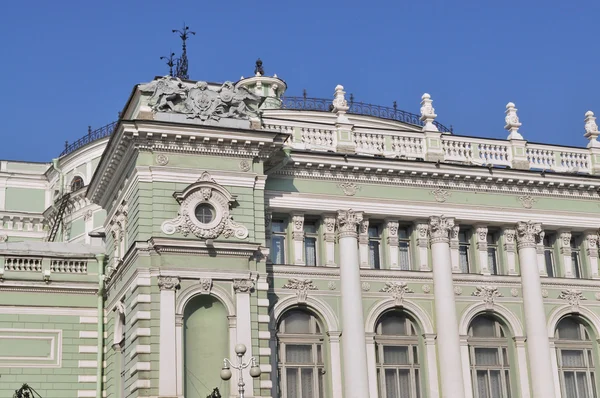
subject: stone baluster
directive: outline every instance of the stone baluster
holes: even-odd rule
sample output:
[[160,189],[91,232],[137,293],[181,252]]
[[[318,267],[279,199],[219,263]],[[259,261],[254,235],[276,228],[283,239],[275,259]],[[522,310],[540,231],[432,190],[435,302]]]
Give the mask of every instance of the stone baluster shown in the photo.
[[516,257],[515,259],[516,251],[516,232],[514,228],[504,228],[503,230],[504,250],[506,254],[507,265],[508,275],[517,275],[516,266]]
[[357,227],[362,220],[362,213],[351,210],[339,210],[337,220],[340,251],[340,272],[341,294],[342,326],[342,353],[343,359],[344,397],[369,397],[369,391],[365,331],[362,302],[362,295],[358,257]]
[[574,278],[575,274],[573,268],[572,260],[571,253],[572,255],[571,240],[572,236],[570,231],[559,231],[560,235],[559,244],[559,252],[562,257],[562,261],[566,278]]
[[592,233],[586,233],[584,243],[585,247],[585,251],[587,256],[589,268],[589,274],[593,280],[599,278],[598,261],[598,233],[594,232]]
[[488,250],[487,242],[487,238],[488,230],[487,226],[476,226],[476,247],[478,255],[479,266],[481,274],[486,275],[491,275],[491,264],[488,264],[488,257],[487,248]]
[[429,223],[430,227],[430,240],[433,264],[433,276],[435,313],[439,362],[442,398],[464,398],[465,394],[461,358],[460,342],[452,274],[452,268],[450,255],[449,236],[454,226],[454,218],[436,217],[430,217]]
[[519,222],[516,227],[518,252],[520,262],[526,333],[531,385],[534,398],[544,398],[555,397],[553,380],[554,376],[550,353],[550,348],[546,325],[546,318],[542,295],[541,283],[536,252],[536,244],[539,240],[541,231],[541,224],[530,222]]
[[386,223],[387,234],[388,252],[388,256],[390,263],[390,269],[399,269],[399,237],[398,239],[399,222],[395,220],[387,220]]
[[369,261],[369,237],[368,233],[369,221],[368,219],[363,219],[359,224],[359,233],[358,237],[359,251],[359,260],[360,268],[370,268]]
[[159,352],[159,388],[158,395],[161,397],[177,397],[177,358],[176,335],[175,292],[179,285],[179,278],[168,276],[161,276],[157,278],[160,291]]
[[327,266],[336,267],[335,258],[335,231],[336,215],[327,215],[323,217],[324,232],[325,252],[325,265]]
[[297,213],[292,215],[292,235],[294,254],[294,265],[305,265],[304,254],[304,214]]

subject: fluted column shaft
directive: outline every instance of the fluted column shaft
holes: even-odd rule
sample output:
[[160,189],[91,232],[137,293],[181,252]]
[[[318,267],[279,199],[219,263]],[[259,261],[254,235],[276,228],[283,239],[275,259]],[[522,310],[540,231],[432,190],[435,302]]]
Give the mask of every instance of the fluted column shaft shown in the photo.
[[364,321],[363,314],[357,234],[357,226],[362,220],[362,213],[349,210],[340,210],[337,217],[340,251],[340,273],[342,320],[342,350],[343,358],[344,398],[364,398],[369,396],[368,376]]
[[453,284],[449,241],[449,234],[454,225],[454,218],[439,217],[431,217],[429,221],[429,231],[432,254],[435,313],[437,336],[438,358],[442,398],[465,398],[462,370],[459,334]]
[[537,263],[536,243],[542,231],[540,223],[520,222],[517,226],[517,243],[521,274],[526,332],[526,341],[529,363],[531,386],[534,398],[542,398],[555,397],[552,366],[549,341],[546,329],[546,318],[544,308],[539,270]]

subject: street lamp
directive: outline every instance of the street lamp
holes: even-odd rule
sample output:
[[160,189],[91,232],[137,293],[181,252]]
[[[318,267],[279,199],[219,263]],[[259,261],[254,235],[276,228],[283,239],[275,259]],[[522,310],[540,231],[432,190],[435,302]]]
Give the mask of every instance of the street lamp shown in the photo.
[[238,386],[239,398],[244,398],[244,388],[245,384],[243,378],[242,370],[251,365],[249,373],[254,378],[259,377],[261,373],[260,367],[257,365],[254,357],[250,358],[250,362],[246,363],[243,362],[243,357],[246,352],[246,346],[243,344],[237,344],[235,347],[235,352],[238,359],[238,364],[234,365],[229,359],[225,358],[223,367],[220,373],[221,378],[226,381],[232,377],[232,373],[231,368],[238,370]]

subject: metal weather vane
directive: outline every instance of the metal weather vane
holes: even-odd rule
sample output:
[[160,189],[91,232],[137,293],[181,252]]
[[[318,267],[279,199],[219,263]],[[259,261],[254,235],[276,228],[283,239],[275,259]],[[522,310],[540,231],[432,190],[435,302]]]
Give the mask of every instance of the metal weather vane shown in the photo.
[[182,53],[181,57],[177,59],[176,69],[174,77],[182,79],[189,79],[188,70],[188,60],[187,55],[186,42],[190,35],[195,35],[196,33],[189,30],[189,27],[184,24],[183,30],[179,30],[175,29],[171,31],[174,33],[178,33],[182,41]]
[[175,54],[172,51],[169,57],[161,56],[160,59],[163,60],[167,60],[166,65],[169,66],[169,76],[173,77],[173,68],[177,59],[178,58],[174,58]]

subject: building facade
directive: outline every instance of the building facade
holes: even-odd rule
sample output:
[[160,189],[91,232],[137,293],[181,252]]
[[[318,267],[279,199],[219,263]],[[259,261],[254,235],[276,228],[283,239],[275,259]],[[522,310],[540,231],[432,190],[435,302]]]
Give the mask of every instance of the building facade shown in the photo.
[[598,258],[600,146],[594,113],[585,113],[586,149],[530,143],[521,135],[515,104],[506,105],[507,140],[460,136],[438,122],[429,94],[422,95],[420,114],[351,101],[338,85],[331,100],[285,96],[286,82],[259,73],[234,83],[214,84],[165,77],[134,87],[118,121],[89,133],[50,163],[0,161],[0,396],[10,396],[25,382],[45,397],[204,398],[217,387],[223,397],[238,397],[239,378],[235,372],[230,382],[219,378],[224,358],[236,359],[236,344],[246,345],[245,363],[253,356],[262,374],[252,379],[249,366],[242,371],[246,397],[311,398],[396,398],[597,397],[600,326],[600,282]]

